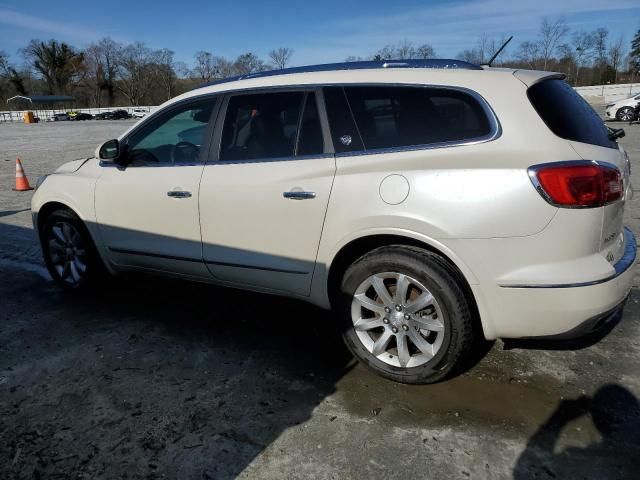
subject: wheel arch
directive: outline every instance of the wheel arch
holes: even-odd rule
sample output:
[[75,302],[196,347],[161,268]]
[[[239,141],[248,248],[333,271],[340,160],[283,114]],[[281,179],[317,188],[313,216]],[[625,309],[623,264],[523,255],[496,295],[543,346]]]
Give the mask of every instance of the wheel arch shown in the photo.
[[[451,270],[459,281],[463,291],[473,311],[473,317],[482,336],[488,332],[484,325],[485,321],[480,313],[481,309],[477,299],[470,285],[477,282],[471,271],[459,259],[453,260],[454,255],[446,251],[444,246],[432,244],[414,237],[397,234],[372,234],[356,238],[343,245],[333,257],[327,275],[327,293],[331,304],[339,293],[340,281],[345,271],[352,263],[363,255],[377,248],[394,245],[413,247],[422,249],[438,255],[450,266]],[[488,331],[493,330],[489,326]]]
[[115,273],[110,264],[105,257],[105,252],[101,247],[101,243],[96,241],[96,237],[100,233],[95,231],[95,225],[89,225],[86,219],[82,217],[76,209],[63,202],[56,200],[51,200],[42,204],[38,210],[34,227],[37,228],[37,236],[40,241],[42,229],[47,218],[52,213],[58,210],[65,210],[72,213],[74,215],[81,221],[92,243],[94,248],[103,264],[111,274]]

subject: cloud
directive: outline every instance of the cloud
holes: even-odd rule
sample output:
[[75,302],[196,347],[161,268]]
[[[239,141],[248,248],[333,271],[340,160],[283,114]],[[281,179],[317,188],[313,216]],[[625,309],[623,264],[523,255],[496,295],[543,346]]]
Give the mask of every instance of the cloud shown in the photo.
[[72,25],[61,22],[38,17],[6,9],[0,8],[0,24],[3,24],[47,35],[58,35],[66,37],[67,39],[82,42],[89,42],[94,41],[103,36],[94,30],[87,29],[77,25]]

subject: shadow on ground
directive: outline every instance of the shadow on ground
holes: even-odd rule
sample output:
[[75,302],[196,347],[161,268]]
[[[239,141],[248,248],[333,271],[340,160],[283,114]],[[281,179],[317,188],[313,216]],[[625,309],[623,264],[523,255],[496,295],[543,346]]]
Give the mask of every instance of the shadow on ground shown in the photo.
[[86,476],[117,478],[161,477],[194,478],[232,478],[242,471],[252,459],[286,429],[307,420],[320,401],[333,392],[337,381],[350,369],[351,359],[325,312],[291,300],[174,281],[136,276],[89,295],[69,297],[35,276],[15,282],[16,288],[5,288],[1,308],[6,314],[0,331],[2,383],[10,376],[14,385],[0,393],[1,470],[7,468],[15,478]]

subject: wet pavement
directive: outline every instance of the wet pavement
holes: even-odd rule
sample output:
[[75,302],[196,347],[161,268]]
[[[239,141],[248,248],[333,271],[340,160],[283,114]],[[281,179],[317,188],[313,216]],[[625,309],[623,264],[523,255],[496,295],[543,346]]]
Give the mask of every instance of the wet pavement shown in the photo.
[[[398,385],[376,376],[351,360],[328,313],[291,300],[196,284],[142,276],[121,277],[84,296],[63,294],[46,279],[29,223],[29,193],[19,195],[5,188],[14,166],[9,160],[22,148],[26,172],[47,170],[64,161],[65,142],[32,147],[16,143],[17,126],[0,127],[0,242],[0,478],[357,478],[602,478],[620,479],[637,478],[640,462],[640,291],[634,289],[621,324],[599,343],[580,350],[505,349],[500,340],[462,376],[430,387]],[[622,140],[633,158],[635,183],[640,186],[640,126],[627,127],[628,136]],[[640,202],[639,196],[627,206],[627,223],[639,234]],[[83,132],[75,132],[74,151],[81,150]],[[46,130],[48,139],[66,138]],[[125,128],[105,122],[105,129]]]

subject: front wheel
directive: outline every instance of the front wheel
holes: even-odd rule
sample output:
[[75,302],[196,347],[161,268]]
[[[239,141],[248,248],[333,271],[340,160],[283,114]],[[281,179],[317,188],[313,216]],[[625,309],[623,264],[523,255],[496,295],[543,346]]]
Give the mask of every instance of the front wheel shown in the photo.
[[621,121],[628,121],[632,120],[634,111],[634,109],[630,107],[624,107],[620,109],[619,109],[616,115],[616,118]]
[[343,320],[344,340],[350,350],[361,362],[382,376],[403,383],[422,384],[440,381],[462,367],[472,350],[474,335],[472,309],[459,283],[459,278],[448,263],[438,255],[417,248],[401,246],[390,246],[377,249],[356,260],[346,271],[341,285],[340,314]]
[[83,288],[94,282],[104,274],[104,268],[85,225],[75,214],[66,210],[57,210],[50,214],[44,222],[41,233],[41,241],[43,254],[46,266],[54,281],[67,290],[74,290]]

